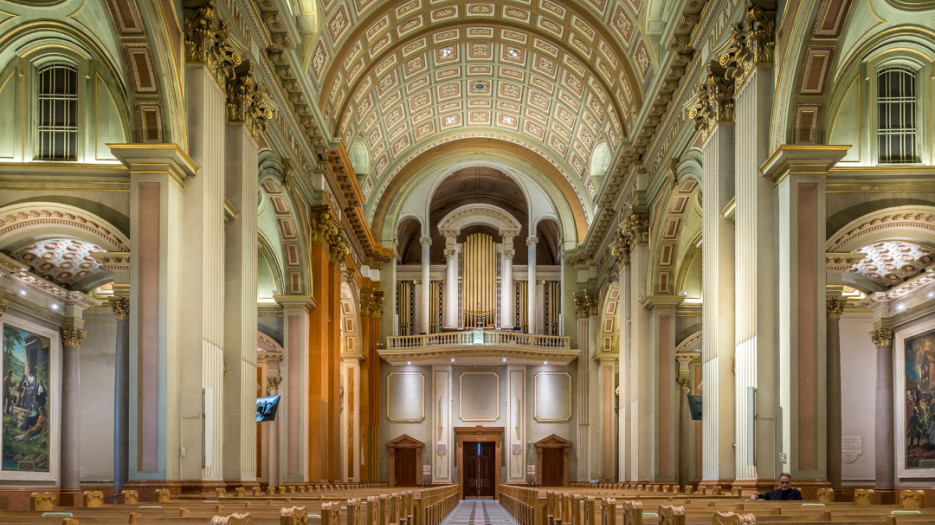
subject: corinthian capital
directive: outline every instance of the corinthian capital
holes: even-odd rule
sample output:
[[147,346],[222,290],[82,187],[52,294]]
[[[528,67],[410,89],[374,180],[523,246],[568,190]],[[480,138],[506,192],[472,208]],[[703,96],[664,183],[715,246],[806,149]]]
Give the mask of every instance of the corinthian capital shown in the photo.
[[589,292],[576,294],[573,298],[576,310],[577,319],[585,319],[596,313],[596,301],[593,295]]
[[244,71],[236,75],[227,85],[227,117],[230,122],[243,122],[254,138],[258,138],[260,133],[266,129],[266,122],[272,118],[272,111],[265,103],[265,93],[262,86],[256,83],[252,68],[248,68]]
[[847,300],[842,297],[827,297],[826,302],[827,318],[833,320],[838,320],[840,319],[846,305]]
[[894,334],[893,330],[886,328],[879,329],[876,329],[870,332],[870,336],[876,348],[884,348],[892,346]]
[[337,221],[333,219],[329,210],[325,210],[320,213],[319,217],[312,220],[312,238],[313,242],[321,243],[327,245],[329,253],[329,261],[333,264],[339,264],[349,252],[349,247],[345,239],[340,225]]
[[115,316],[119,320],[129,320],[129,297],[113,297],[108,300]]
[[719,58],[719,63],[725,70],[725,76],[729,79],[739,88],[749,75],[757,64],[772,63],[775,44],[775,10],[766,10],[748,0],[745,18],[731,27],[731,37],[728,49]]
[[633,212],[624,223],[621,229],[622,235],[629,238],[629,243],[631,248],[636,245],[648,242],[649,231],[648,226],[648,220],[645,214],[637,213]]
[[708,65],[704,81],[695,89],[699,100],[689,111],[689,118],[695,122],[695,129],[701,131],[706,138],[719,122],[731,122],[734,118],[734,82],[725,76],[725,69],[718,64],[713,62]]
[[0,299],[0,318],[1,320],[5,311],[9,305],[9,301],[5,299],[1,298]]
[[224,88],[227,81],[235,76],[234,68],[240,64],[242,59],[239,53],[235,51],[231,43],[229,23],[216,21],[215,0],[208,0],[192,12],[185,22],[185,30],[186,60],[190,62],[197,62],[204,63]]
[[87,334],[85,330],[76,328],[62,328],[63,345],[67,347],[79,348]]
[[629,239],[624,236],[622,232],[618,232],[617,236],[610,248],[611,255],[614,257],[618,266],[622,267],[630,263],[630,246]]

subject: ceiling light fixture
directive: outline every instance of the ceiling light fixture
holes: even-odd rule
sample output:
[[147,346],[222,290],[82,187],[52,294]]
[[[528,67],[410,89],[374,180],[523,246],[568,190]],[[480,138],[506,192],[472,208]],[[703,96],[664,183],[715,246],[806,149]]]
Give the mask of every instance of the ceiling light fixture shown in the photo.
[[509,48],[507,52],[511,57],[516,58],[519,56],[519,52],[515,49],[513,48]]
[[453,53],[453,52],[452,48],[443,48],[441,51],[441,57],[444,58],[449,58]]

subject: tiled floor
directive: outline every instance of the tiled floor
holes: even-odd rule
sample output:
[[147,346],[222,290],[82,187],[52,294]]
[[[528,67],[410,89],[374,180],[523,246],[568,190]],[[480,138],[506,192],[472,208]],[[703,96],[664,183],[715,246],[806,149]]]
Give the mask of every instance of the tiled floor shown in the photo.
[[472,500],[462,500],[450,515],[443,520],[442,525],[517,525],[516,520],[495,500],[476,499]]

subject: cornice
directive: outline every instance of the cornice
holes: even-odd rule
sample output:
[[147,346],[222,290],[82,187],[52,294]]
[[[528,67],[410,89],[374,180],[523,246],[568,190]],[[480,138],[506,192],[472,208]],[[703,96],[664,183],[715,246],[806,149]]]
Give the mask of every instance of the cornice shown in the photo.
[[73,306],[83,310],[92,307],[101,305],[101,302],[84,293],[68,290],[33,274],[28,267],[11,258],[5,254],[0,253],[0,279],[9,284],[10,288],[24,290],[60,303],[65,306]]

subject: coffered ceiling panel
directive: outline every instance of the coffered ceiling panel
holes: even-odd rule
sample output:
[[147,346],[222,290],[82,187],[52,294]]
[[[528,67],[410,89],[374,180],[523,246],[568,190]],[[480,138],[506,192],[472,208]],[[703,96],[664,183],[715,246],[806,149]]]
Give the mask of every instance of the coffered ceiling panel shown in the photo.
[[652,74],[645,44],[635,31],[635,0],[582,0],[558,3],[548,0],[504,0],[493,2],[454,0],[413,0],[406,2],[371,0],[322,0],[324,32],[314,51],[309,73],[320,94],[318,104],[334,134],[349,145],[362,140],[370,150],[372,171],[361,185],[370,204],[380,196],[392,177],[411,158],[437,144],[466,137],[494,137],[520,144],[555,166],[571,184],[586,208],[594,193],[584,180],[593,147],[605,141],[615,145],[627,136],[632,118],[642,101],[640,88]]

